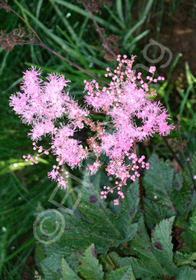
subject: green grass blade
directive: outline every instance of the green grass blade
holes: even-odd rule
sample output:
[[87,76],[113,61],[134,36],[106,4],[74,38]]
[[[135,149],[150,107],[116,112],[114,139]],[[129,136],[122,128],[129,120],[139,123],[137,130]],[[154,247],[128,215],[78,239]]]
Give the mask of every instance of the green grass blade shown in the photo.
[[119,17],[124,24],[123,6],[122,0],[117,0],[116,3],[116,11]]
[[132,51],[133,51],[135,47],[135,43],[142,39],[144,37],[149,33],[149,30],[147,30],[145,31],[140,34],[135,38],[133,39],[131,43],[126,47],[129,48],[130,53],[132,53]]
[[131,10],[134,4],[134,0],[125,0],[125,22],[127,22],[131,20],[132,18],[132,14]]
[[73,49],[67,46],[66,42],[56,35],[49,29],[40,21],[34,16],[26,9],[16,0],[13,1],[18,5],[22,12],[26,14],[31,17],[31,18],[44,32],[64,50],[72,56],[77,57],[77,55]]
[[61,20],[65,27],[69,33],[72,39],[77,45],[78,47],[80,46],[81,48],[81,42],[78,40],[77,35],[74,30],[69,23],[65,16],[54,2],[53,4],[53,1],[50,1],[52,5],[56,12],[56,13]]
[[[76,5],[74,5],[66,1],[60,0],[51,0],[49,1],[57,3],[75,12],[88,18],[91,18],[89,13],[83,9],[82,9]],[[115,32],[120,33],[121,31],[114,25],[109,23],[101,18],[97,16],[94,16],[96,22],[106,27],[112,31]]]
[[154,1],[152,0],[148,0],[147,3],[147,5],[146,5],[144,10],[141,15],[142,19],[143,17],[145,20],[148,15],[152,7],[152,5]]
[[2,73],[4,70],[6,66],[7,59],[9,55],[9,54],[8,50],[3,57],[2,62],[0,68],[0,75],[2,75]]
[[43,2],[43,0],[39,0],[37,6],[36,13],[36,17],[38,20],[40,13],[40,12]]
[[123,43],[123,44],[127,44],[126,43],[129,39],[130,37],[133,33],[134,32],[144,23],[145,19],[146,18],[143,18],[135,24],[127,33],[124,38]]
[[2,90],[2,94],[6,94],[5,93],[10,91],[11,89],[16,88],[14,87],[22,82],[22,78],[20,78],[18,79],[14,82],[12,83],[10,87],[3,91]]
[[3,261],[3,263],[5,263],[12,259],[13,258],[25,248],[31,245],[35,240],[34,236],[32,239],[25,243],[17,250]]
[[82,40],[83,35],[85,31],[85,29],[87,26],[89,20],[90,19],[86,17],[84,20],[79,33],[78,38],[80,40]]
[[73,48],[78,55],[80,62],[81,63],[82,63],[86,70],[88,67],[88,63],[87,65],[86,57],[82,54],[81,53],[81,52],[78,47],[80,47],[75,45],[77,44],[74,44],[74,43],[65,31],[63,31],[58,25],[57,28],[60,32],[67,40]]
[[114,19],[117,24],[118,24],[120,28],[125,29],[126,25],[118,18],[110,8],[111,7],[109,7],[106,5],[104,6],[106,10],[107,10],[110,15],[112,19]]
[[188,62],[185,62],[185,71],[188,84],[189,85],[193,85],[193,83],[196,83],[196,77],[194,77],[190,70],[190,68]]
[[182,55],[180,52],[176,57],[171,66],[169,72],[167,80],[169,82],[171,78],[173,71],[177,65],[179,60],[182,56]]
[[180,106],[179,114],[182,115],[185,105],[186,103],[187,105],[190,110],[192,106],[191,106],[190,102],[188,102],[189,93],[191,92],[192,86],[193,85],[189,85],[188,90],[187,88],[186,94],[185,94]]

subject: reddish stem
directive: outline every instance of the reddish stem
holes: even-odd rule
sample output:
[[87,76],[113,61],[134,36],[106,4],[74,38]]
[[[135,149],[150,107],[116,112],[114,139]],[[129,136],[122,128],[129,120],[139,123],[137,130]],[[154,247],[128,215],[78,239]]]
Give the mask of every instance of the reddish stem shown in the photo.
[[[139,202],[141,210],[145,209],[144,208],[143,199],[144,190],[143,188],[142,181],[140,171],[140,167],[138,170],[139,175],[140,173],[139,180],[139,196],[140,200]],[[137,155],[136,144],[136,139],[133,144],[133,150],[136,155]],[[139,167],[139,164],[138,165]]]

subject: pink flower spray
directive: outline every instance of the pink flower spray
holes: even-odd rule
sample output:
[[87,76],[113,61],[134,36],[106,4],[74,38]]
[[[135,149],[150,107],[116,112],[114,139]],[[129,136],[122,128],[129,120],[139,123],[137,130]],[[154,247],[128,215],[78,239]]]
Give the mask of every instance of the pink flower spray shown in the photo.
[[[51,179],[57,181],[59,187],[66,189],[67,181],[69,174],[64,168],[65,163],[73,169],[81,165],[83,160],[88,157],[89,153],[93,153],[95,157],[94,163],[87,167],[90,173],[94,175],[102,164],[100,158],[103,153],[107,156],[109,161],[106,170],[108,175],[115,177],[115,185],[112,189],[108,186],[104,186],[101,192],[101,199],[107,198],[108,193],[113,193],[115,188],[117,191],[117,197],[114,201],[115,205],[119,204],[119,200],[124,198],[122,187],[127,184],[127,180],[135,181],[140,175],[139,169],[149,169],[149,164],[145,162],[145,156],[138,157],[136,151],[136,143],[142,141],[156,133],[167,136],[174,127],[172,124],[168,124],[169,116],[166,110],[160,103],[153,100],[156,92],[149,92],[149,85],[151,82],[155,83],[159,80],[164,80],[162,76],[154,80],[155,67],[150,66],[149,73],[152,75],[146,77],[146,83],[142,78],[141,73],[136,74],[132,67],[134,60],[134,55],[129,61],[124,54],[123,58],[119,55],[117,56],[118,66],[113,72],[107,67],[105,76],[111,78],[109,85],[103,88],[94,80],[90,82],[84,81],[85,85],[85,108],[81,108],[76,101],[69,96],[69,92],[63,90],[68,87],[69,80],[65,80],[63,76],[53,74],[49,74],[45,82],[40,78],[41,72],[33,67],[25,72],[23,78],[23,83],[20,91],[10,97],[10,105],[16,113],[20,115],[23,122],[29,124],[32,128],[29,135],[33,141],[33,149],[38,151],[37,156],[33,157],[31,155],[23,156],[26,161],[30,160],[32,164],[38,163],[38,158],[42,155],[50,152],[56,156],[57,163],[48,174]],[[93,136],[88,138],[85,145],[78,140],[74,138],[74,133],[83,129],[85,127],[93,132]],[[99,114],[104,114],[108,120],[106,123],[92,120],[89,114],[93,111]],[[46,135],[51,137],[50,147],[47,150],[37,144]]]

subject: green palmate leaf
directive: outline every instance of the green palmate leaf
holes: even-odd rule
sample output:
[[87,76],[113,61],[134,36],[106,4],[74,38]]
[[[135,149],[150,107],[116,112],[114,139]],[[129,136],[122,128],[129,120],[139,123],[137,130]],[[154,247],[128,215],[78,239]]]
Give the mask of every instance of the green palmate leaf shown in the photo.
[[87,280],[92,280],[90,279],[97,280],[102,280],[103,278],[103,272],[102,265],[100,265],[96,257],[94,244],[93,244],[88,247],[79,259],[79,261],[78,270],[83,278]]
[[133,238],[137,229],[137,224],[131,224],[137,210],[139,201],[138,188],[138,183],[132,184],[127,192],[126,197],[122,202],[120,206],[120,214],[117,215],[113,214],[111,210],[107,209],[105,203],[100,198],[100,189],[99,187],[101,178],[99,173],[95,178],[97,179],[93,181],[86,175],[83,181],[80,195],[80,202],[77,208],[77,213],[72,215],[66,212],[65,219],[66,228],[63,236],[66,244],[72,248],[86,247],[93,243],[95,244],[96,252],[101,253],[106,253],[110,247],[125,243]]
[[63,276],[62,280],[80,280],[80,279],[77,275],[70,267],[64,258],[63,260],[62,258],[62,278]]
[[[82,196],[81,203],[79,209],[81,213],[81,217],[87,218],[89,222],[94,221],[91,227],[91,223],[88,228],[92,228],[94,232],[96,229],[96,237],[98,242],[94,243],[104,244],[102,249],[95,248],[100,252],[104,253],[110,246],[117,246],[120,244],[132,239],[136,232],[137,226],[136,224],[131,224],[132,221],[137,211],[139,202],[138,183],[132,184],[126,194],[126,198],[121,203],[119,209],[120,214],[116,215],[112,213],[109,209],[107,209],[104,203],[100,198],[100,188],[101,173],[94,177],[85,176],[84,179],[82,189]],[[105,246],[105,250],[103,249]]]
[[[62,258],[66,258],[66,260],[72,269],[77,272],[78,257],[85,249],[93,243],[95,244],[96,253],[106,254],[111,247],[117,247],[121,244],[124,244],[131,240],[135,235],[137,230],[137,224],[131,224],[134,218],[138,208],[139,199],[138,188],[138,184],[135,183],[128,187],[125,198],[118,207],[117,205],[119,214],[115,214],[111,210],[107,208],[105,203],[100,197],[100,187],[101,173],[93,177],[85,176],[81,188],[81,193],[78,194],[79,204],[77,201],[77,207],[72,207],[77,210],[75,211],[63,208],[59,209],[64,219],[63,228],[58,228],[58,238],[56,238],[55,233],[57,234],[56,229],[53,229],[54,233],[54,243],[51,239],[47,244],[47,237],[43,239],[44,243],[44,251],[47,257],[41,262],[45,273],[49,273],[52,269],[52,273],[57,273],[61,268],[61,262]],[[55,251],[55,264],[51,265],[51,262],[54,255]],[[41,233],[42,228],[36,230],[39,234],[40,238],[42,238]],[[54,220],[54,225],[57,226],[57,225]],[[51,234],[52,229],[50,231]]]
[[137,234],[134,238],[130,243],[130,253],[136,257],[121,258],[119,261],[120,266],[124,266],[131,265],[133,269],[134,275],[138,278],[150,277],[157,276],[155,277],[169,275],[171,276],[174,275],[177,269],[173,263],[173,254],[172,252],[173,246],[171,242],[171,229],[174,217],[170,217],[172,218],[161,221],[159,225],[156,226],[152,233],[152,238],[151,242],[145,228],[143,220],[141,218],[138,229]]
[[131,267],[130,266],[127,266],[123,267],[111,272],[111,274],[110,272],[106,278],[106,280],[135,280],[135,278]]

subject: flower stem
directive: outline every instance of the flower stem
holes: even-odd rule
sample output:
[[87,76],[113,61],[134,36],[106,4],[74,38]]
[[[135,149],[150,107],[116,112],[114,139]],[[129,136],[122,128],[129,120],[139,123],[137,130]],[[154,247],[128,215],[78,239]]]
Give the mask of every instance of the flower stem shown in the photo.
[[[139,180],[139,197],[140,201],[139,202],[141,210],[142,210],[144,209],[143,198],[144,191],[142,183],[141,175],[140,171],[140,167],[138,170],[139,175],[140,173]],[[136,139],[133,144],[133,150],[136,155],[137,155],[136,144]]]

